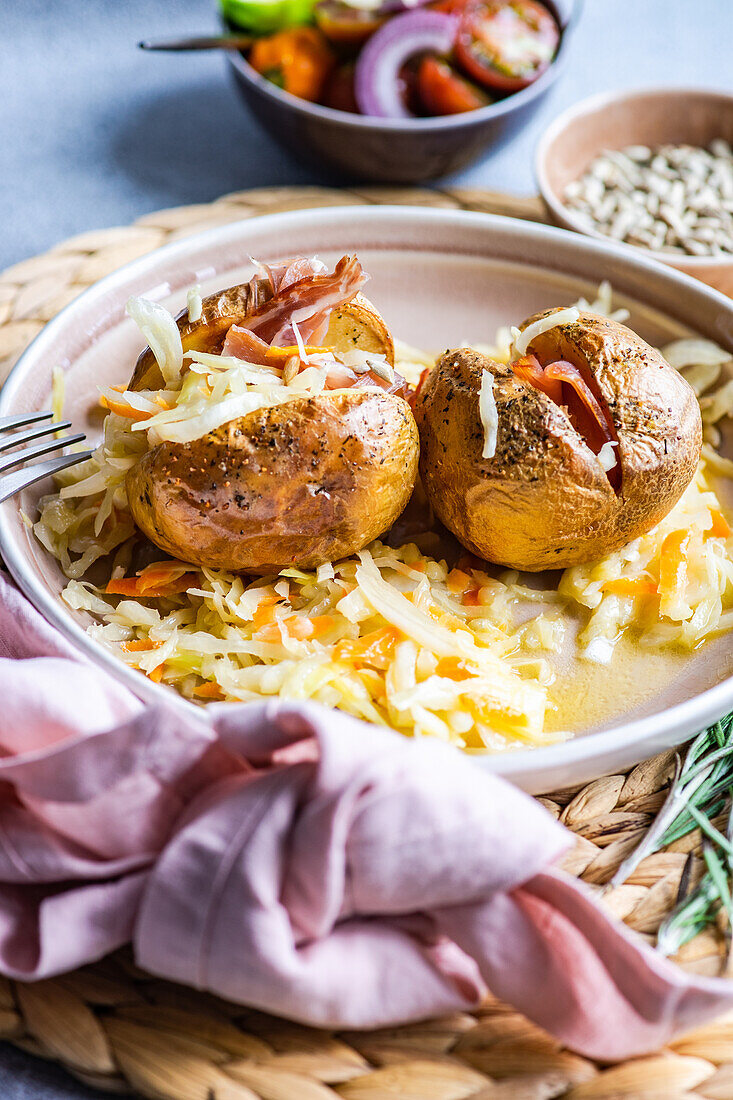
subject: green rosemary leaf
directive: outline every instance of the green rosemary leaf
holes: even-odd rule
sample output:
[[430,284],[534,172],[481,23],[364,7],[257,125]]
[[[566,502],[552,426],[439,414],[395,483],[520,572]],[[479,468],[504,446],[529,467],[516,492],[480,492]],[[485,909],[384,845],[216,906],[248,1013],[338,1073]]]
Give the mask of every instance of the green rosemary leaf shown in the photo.
[[694,803],[688,806],[688,811],[707,838],[724,850],[728,857],[733,857],[733,846],[727,839],[712,823],[706,814],[698,810]]
[[733,815],[730,814],[725,836],[711,821],[730,809],[733,792],[733,713],[700,732],[690,745],[683,764],[678,766],[665,803],[639,846],[623,863],[609,885],[614,886],[626,880],[644,858],[699,828],[704,836],[703,855],[706,869],[697,887],[686,894],[687,875],[683,875],[680,898],[673,911],[659,928],[657,947],[664,954],[673,954],[712,923],[722,907],[728,915],[729,925],[733,927],[733,905],[730,882],[733,866]]
[[657,948],[663,955],[673,955],[685,944],[694,938],[714,921],[720,905],[720,899],[715,885],[710,875],[706,875],[696,889],[674,909],[658,929]]
[[716,852],[711,846],[706,844],[703,851],[703,856],[710,876],[722,904],[730,915],[732,905],[728,877]]

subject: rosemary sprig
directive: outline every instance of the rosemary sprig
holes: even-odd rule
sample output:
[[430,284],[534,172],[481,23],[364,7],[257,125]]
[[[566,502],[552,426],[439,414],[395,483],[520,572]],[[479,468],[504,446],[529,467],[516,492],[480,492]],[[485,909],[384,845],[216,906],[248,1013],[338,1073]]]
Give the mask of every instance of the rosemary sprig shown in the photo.
[[730,886],[733,875],[733,814],[730,814],[725,836],[716,827],[711,820],[730,807],[733,800],[733,713],[700,733],[690,746],[683,765],[679,762],[667,799],[643,841],[619,868],[609,886],[618,885],[627,879],[643,859],[697,828],[702,832],[705,869],[700,882],[692,891],[688,891],[689,875],[683,873],[677,905],[659,929],[657,947],[663,954],[672,954],[716,920],[721,909],[727,913],[729,930],[733,925],[733,903]]

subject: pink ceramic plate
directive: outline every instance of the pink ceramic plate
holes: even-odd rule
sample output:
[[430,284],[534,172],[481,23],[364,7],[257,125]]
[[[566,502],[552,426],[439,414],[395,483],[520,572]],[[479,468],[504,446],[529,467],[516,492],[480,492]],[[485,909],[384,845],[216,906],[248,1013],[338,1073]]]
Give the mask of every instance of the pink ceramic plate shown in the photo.
[[[733,350],[733,303],[707,287],[625,249],[541,226],[487,215],[407,208],[354,207],[284,214],[226,226],[171,244],[126,266],[82,294],[43,330],[15,367],[0,396],[0,415],[48,408],[52,369],[59,364],[66,372],[66,412],[77,428],[99,436],[98,387],[127,381],[140,344],[140,336],[123,311],[130,294],[145,294],[177,309],[183,305],[187,288],[197,281],[206,293],[238,282],[250,271],[247,256],[269,259],[317,251],[326,261],[355,249],[373,278],[367,291],[399,337],[435,352],[462,341],[489,342],[499,325],[518,321],[538,310],[593,295],[601,278],[612,281],[618,302],[631,310],[631,325],[652,343],[660,344],[695,331]],[[625,767],[687,737],[733,708],[733,664],[729,639],[724,639],[679,662],[673,678],[659,679],[628,669],[615,680],[604,670],[587,682],[587,731],[563,744],[479,759],[481,764],[535,791],[569,784]],[[37,498],[47,485],[0,506],[0,551],[24,592],[58,628],[139,695],[151,701],[174,700],[183,708],[193,706],[124,665],[85,635],[85,615],[74,615],[58,597],[64,582],[57,564],[37,543],[21,519],[21,509],[33,517]],[[631,700],[621,711],[601,699],[600,682],[612,683],[611,697]]]

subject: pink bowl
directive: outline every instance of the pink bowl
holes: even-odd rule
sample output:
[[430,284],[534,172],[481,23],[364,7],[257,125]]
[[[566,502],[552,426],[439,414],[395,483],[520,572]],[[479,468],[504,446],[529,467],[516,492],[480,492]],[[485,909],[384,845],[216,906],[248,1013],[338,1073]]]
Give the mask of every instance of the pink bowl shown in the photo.
[[[555,224],[603,240],[610,239],[600,232],[588,229],[575,213],[564,205],[563,196],[567,185],[581,176],[596,156],[606,149],[619,150],[632,145],[687,144],[704,147],[717,137],[733,143],[733,94],[704,90],[677,88],[665,88],[598,95],[585,100],[561,114],[548,129],[537,147],[535,169],[540,192]],[[733,297],[733,258],[680,256],[624,245],[698,278]]]

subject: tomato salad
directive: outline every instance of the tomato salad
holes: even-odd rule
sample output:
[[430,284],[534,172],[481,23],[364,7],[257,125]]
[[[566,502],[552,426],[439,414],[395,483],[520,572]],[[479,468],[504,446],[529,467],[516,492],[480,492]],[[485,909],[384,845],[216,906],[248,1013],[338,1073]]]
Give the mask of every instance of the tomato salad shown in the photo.
[[220,0],[228,23],[251,32],[255,41],[245,55],[253,69],[292,95],[339,110],[382,118],[428,117],[457,114],[477,109],[529,86],[549,67],[556,55],[561,31],[554,14],[541,0]]

